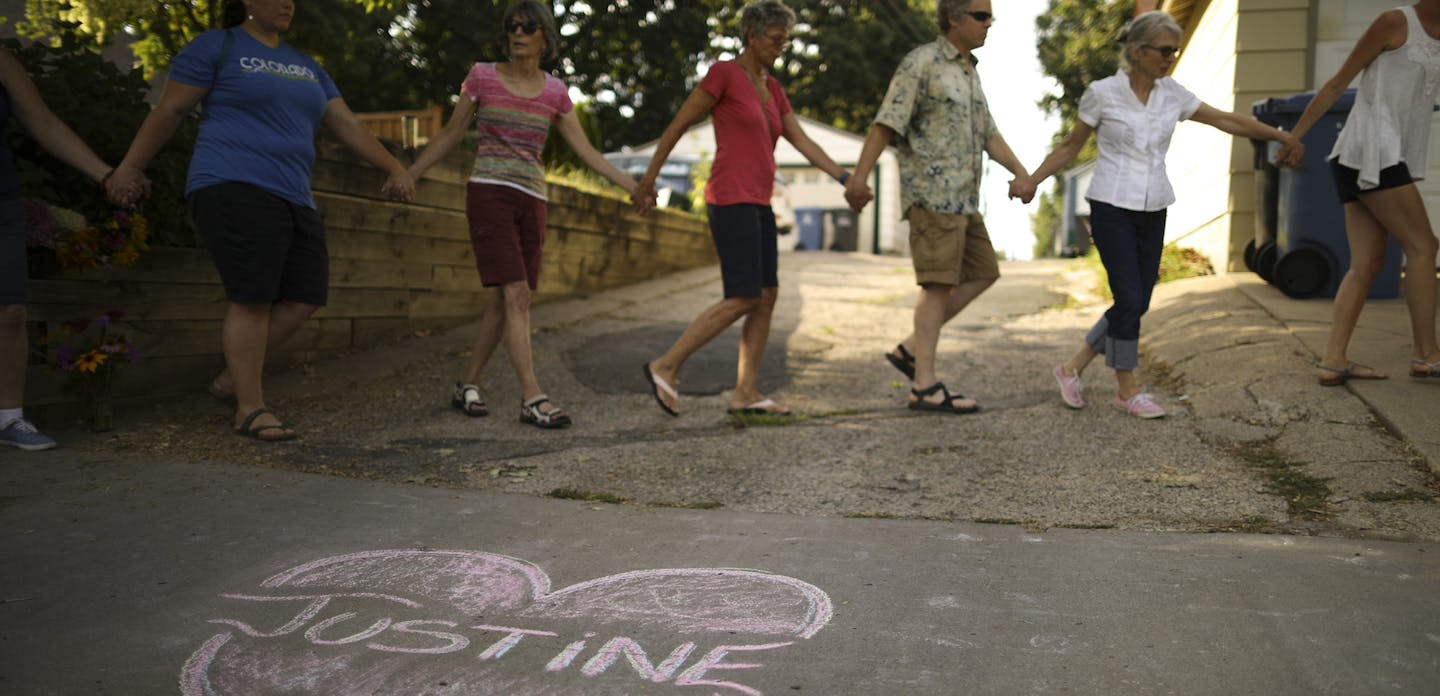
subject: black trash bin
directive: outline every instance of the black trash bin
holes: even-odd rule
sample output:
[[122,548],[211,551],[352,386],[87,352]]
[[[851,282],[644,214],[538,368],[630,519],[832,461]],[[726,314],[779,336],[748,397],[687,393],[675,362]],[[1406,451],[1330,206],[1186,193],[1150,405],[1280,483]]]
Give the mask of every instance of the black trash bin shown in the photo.
[[828,211],[830,217],[833,234],[829,249],[835,251],[858,251],[858,219],[856,213],[848,208],[835,208]]
[[[1327,159],[1354,101],[1354,92],[1351,88],[1315,124],[1303,139],[1306,150],[1302,169],[1279,169],[1274,202],[1276,217],[1274,246],[1257,245],[1254,255],[1255,271],[1292,298],[1333,297],[1350,262],[1343,209],[1339,201]],[[1286,130],[1292,130],[1313,96],[1312,92],[1267,100],[1254,104],[1253,112],[1259,120]],[[1393,298],[1398,296],[1402,254],[1398,244],[1392,238],[1387,247],[1385,264],[1370,290],[1370,298]],[[1276,145],[1271,144],[1266,160],[1272,160]]]

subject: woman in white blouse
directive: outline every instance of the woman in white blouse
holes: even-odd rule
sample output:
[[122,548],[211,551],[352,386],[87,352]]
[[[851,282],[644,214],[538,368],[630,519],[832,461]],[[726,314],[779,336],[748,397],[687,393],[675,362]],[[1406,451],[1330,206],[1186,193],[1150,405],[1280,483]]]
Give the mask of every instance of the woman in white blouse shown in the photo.
[[[1423,0],[1412,6],[1384,11],[1364,33],[1338,72],[1317,92],[1293,132],[1302,138],[1359,74],[1357,99],[1329,157],[1344,211],[1351,263],[1337,291],[1325,355],[1316,364],[1316,378],[1322,386],[1337,386],[1350,379],[1384,379],[1387,374],[1347,359],[1347,347],[1372,284],[1383,266],[1388,239],[1395,237],[1405,253],[1404,293],[1412,324],[1412,357],[1409,373],[1413,378],[1440,377],[1440,351],[1436,331],[1436,279],[1434,263],[1439,245],[1415,182],[1425,177],[1433,108],[1440,95],[1440,19],[1440,0]],[[1298,157],[1282,149],[1279,156],[1298,163]]]
[[1165,168],[1166,153],[1176,124],[1188,118],[1235,135],[1264,140],[1278,140],[1298,151],[1304,147],[1292,136],[1245,116],[1214,109],[1167,76],[1176,61],[1182,32],[1174,20],[1165,12],[1153,11],[1138,15],[1120,31],[1122,69],[1113,76],[1092,82],[1081,98],[1078,119],[1071,131],[1029,178],[1012,181],[1011,195],[1029,202],[1040,182],[1073,161],[1093,132],[1097,134],[1098,162],[1086,196],[1091,208],[1091,236],[1109,276],[1114,303],[1088,333],[1083,344],[1069,360],[1053,368],[1064,402],[1073,409],[1085,406],[1079,374],[1098,355],[1104,354],[1106,364],[1115,370],[1118,387],[1114,406],[1142,419],[1164,417],[1165,411],[1150,394],[1142,392],[1133,373],[1138,366],[1138,341],[1141,317],[1147,310],[1158,272],[1164,237],[1166,209],[1175,199]]

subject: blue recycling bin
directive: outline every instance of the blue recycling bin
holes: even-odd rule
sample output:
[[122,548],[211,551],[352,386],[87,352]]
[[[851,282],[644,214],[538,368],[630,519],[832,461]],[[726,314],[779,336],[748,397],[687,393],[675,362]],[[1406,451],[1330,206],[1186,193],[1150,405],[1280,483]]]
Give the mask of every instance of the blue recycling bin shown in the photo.
[[798,239],[795,249],[816,251],[824,249],[824,244],[826,209],[815,207],[803,207],[794,209]]
[[[1306,150],[1302,169],[1280,169],[1276,189],[1276,228],[1273,248],[1258,247],[1253,256],[1257,272],[1292,298],[1333,297],[1350,263],[1344,216],[1327,159],[1354,102],[1354,92],[1351,88],[1314,125],[1303,140]],[[1287,97],[1267,99],[1254,104],[1253,113],[1262,122],[1288,130],[1292,130],[1314,94],[1304,93]],[[1370,290],[1370,298],[1393,298],[1399,295],[1402,254],[1398,243],[1391,239],[1387,247],[1385,263]],[[1278,145],[1272,143],[1269,158],[1271,162]]]

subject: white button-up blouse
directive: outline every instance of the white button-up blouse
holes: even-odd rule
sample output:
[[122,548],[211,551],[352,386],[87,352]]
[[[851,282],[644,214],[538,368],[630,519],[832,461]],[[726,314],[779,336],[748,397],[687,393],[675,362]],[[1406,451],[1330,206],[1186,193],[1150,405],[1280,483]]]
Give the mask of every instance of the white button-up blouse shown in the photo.
[[1147,103],[1142,104],[1130,87],[1129,77],[1123,70],[1110,77],[1095,81],[1088,86],[1080,102],[1078,119],[1096,130],[1098,155],[1096,168],[1085,198],[1129,210],[1154,211],[1164,209],[1176,200],[1167,175],[1165,160],[1176,123],[1192,117],[1202,104],[1198,97],[1167,76],[1155,82]]

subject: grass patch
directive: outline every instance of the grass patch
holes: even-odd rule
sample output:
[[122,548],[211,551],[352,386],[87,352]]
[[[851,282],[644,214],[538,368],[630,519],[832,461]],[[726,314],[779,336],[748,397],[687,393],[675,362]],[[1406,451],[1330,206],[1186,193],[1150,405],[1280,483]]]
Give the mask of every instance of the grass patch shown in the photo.
[[722,508],[724,504],[717,501],[698,501],[694,502],[684,501],[666,501],[650,503],[651,506],[656,507],[691,509],[709,510]]
[[780,427],[794,425],[811,418],[811,416],[799,414],[790,415],[768,414],[752,414],[735,413],[727,415],[731,422],[736,428],[755,427]]
[[1095,523],[1091,524],[1083,523],[1072,523],[1070,524],[1058,524],[1053,526],[1058,528],[1082,530],[1104,530],[1117,528],[1114,523]]
[[1408,487],[1397,491],[1372,491],[1363,493],[1362,497],[1369,502],[1430,501],[1435,498],[1431,494]]
[[978,518],[971,521],[978,524],[1010,525],[1019,526],[1024,526],[1028,524],[1020,520],[1009,518]]
[[[1214,269],[1206,258],[1194,249],[1172,245],[1168,245],[1163,248],[1159,266],[1159,275],[1158,282],[1162,283],[1188,278],[1214,274]],[[1082,259],[1082,264],[1095,275],[1094,288],[1105,301],[1112,301],[1113,297],[1108,282],[1108,275],[1096,248],[1092,247]]]
[[1310,520],[1319,519],[1329,515],[1328,502],[1331,492],[1327,484],[1330,479],[1311,476],[1303,472],[1303,463],[1290,459],[1270,442],[1242,444],[1232,450],[1233,455],[1258,472],[1267,481],[1266,492],[1283,498],[1287,503],[1287,510],[1291,517]]
[[846,513],[841,517],[856,519],[899,519],[899,516],[890,513],[876,512],[864,512]]
[[629,501],[625,498],[605,493],[585,491],[571,488],[556,488],[547,493],[547,497],[568,500],[576,500],[588,502],[598,502],[614,504],[622,504]]

